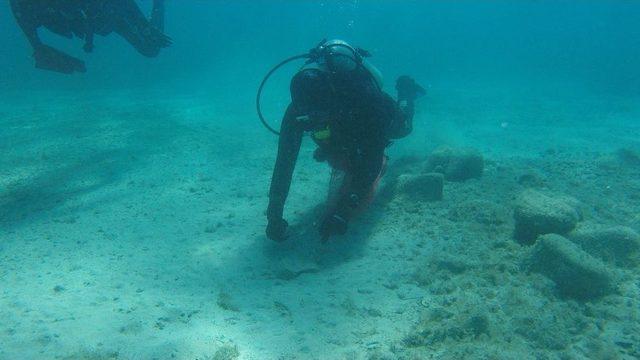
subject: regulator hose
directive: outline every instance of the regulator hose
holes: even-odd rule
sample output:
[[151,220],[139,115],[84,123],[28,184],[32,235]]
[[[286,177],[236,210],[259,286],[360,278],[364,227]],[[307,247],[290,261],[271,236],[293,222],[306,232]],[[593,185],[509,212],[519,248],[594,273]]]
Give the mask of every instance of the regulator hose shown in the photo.
[[256,100],[256,107],[259,118],[262,123],[268,130],[274,134],[279,136],[281,134],[279,132],[270,126],[263,115],[261,107],[261,99],[263,90],[266,84],[270,78],[278,69],[287,64],[293,61],[304,59],[309,59],[313,56],[307,53],[308,54],[302,54],[290,57],[282,61],[272,68],[266,75],[263,79],[258,89]]
[[[353,59],[356,63],[358,67],[362,68],[369,75],[370,79],[379,91],[382,91],[377,81],[373,75],[364,65],[363,58],[372,56],[369,52],[358,48],[354,48],[345,44],[339,44],[323,45],[328,41],[324,38],[318,45],[307,53],[293,56],[287,58],[276,65],[265,75],[258,89],[256,97],[256,107],[258,116],[264,127],[279,137],[280,133],[268,124],[262,112],[261,105],[261,99],[264,88],[271,76],[279,69],[283,66],[293,61],[305,59],[307,65],[317,60],[324,55],[324,50],[336,47],[343,47],[353,52]],[[349,56],[342,54],[332,54],[336,56]]]

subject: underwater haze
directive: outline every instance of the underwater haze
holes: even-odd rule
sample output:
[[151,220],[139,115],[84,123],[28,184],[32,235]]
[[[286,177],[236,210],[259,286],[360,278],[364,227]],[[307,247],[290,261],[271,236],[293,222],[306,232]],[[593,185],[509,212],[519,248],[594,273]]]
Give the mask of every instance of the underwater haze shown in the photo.
[[[8,1],[0,2],[0,31],[4,46],[0,54],[0,216],[0,359],[521,359],[640,359],[640,1],[612,0],[313,1],[309,0],[167,0],[165,32],[174,42],[154,59],[141,56],[119,35],[96,36],[93,54],[83,53],[83,39],[66,39],[40,28],[42,41],[86,62],[87,73],[66,75],[34,69],[33,51],[13,17]],[[314,142],[304,138],[285,211],[290,236],[281,244],[266,238],[268,193],[279,141],[261,125],[255,110],[256,90],[271,67],[291,56],[306,53],[324,39],[343,39],[372,53],[370,60],[384,75],[384,90],[395,97],[395,79],[408,74],[427,89],[417,102],[413,133],[388,147],[388,167],[370,209],[349,224],[348,232],[322,243],[317,231],[332,174],[328,165],[314,161]],[[290,100],[289,81],[303,63],[283,66],[267,83],[262,99],[266,119],[277,129]],[[145,14],[150,14],[152,0],[136,1]]]

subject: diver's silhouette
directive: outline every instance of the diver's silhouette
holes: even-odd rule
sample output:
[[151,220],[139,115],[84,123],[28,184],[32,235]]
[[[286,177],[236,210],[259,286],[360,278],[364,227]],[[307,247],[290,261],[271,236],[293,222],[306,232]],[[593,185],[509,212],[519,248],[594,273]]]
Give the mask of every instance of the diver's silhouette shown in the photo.
[[94,47],[93,39],[95,34],[106,36],[114,32],[126,39],[140,54],[149,57],[156,57],[161,49],[171,45],[171,39],[164,34],[164,0],[154,0],[151,18],[147,20],[137,5],[134,0],[10,0],[10,5],[17,22],[27,37],[34,51],[35,66],[41,69],[70,74],[76,72],[86,72],[86,67],[83,61],[58,50],[43,43],[38,34],[38,28],[44,27],[56,34],[69,38],[77,37],[86,40],[83,49],[87,52],[91,52]]
[[[319,232],[323,241],[347,231],[348,223],[371,203],[378,183],[385,171],[387,159],[384,151],[392,140],[407,137],[412,131],[416,100],[425,94],[425,90],[409,76],[401,76],[396,83],[398,94],[397,101],[382,90],[382,80],[379,71],[366,59],[371,53],[340,40],[322,41],[307,54],[294,56],[282,62],[269,72],[260,88],[273,72],[283,65],[293,60],[306,59],[306,63],[291,80],[290,89],[292,101],[286,111],[281,126],[277,157],[271,183],[267,213],[268,225],[266,231],[267,237],[276,241],[283,241],[286,237],[287,222],[283,217],[284,206],[289,193],[292,177],[304,134],[308,132],[318,146],[313,156],[317,161],[329,163],[333,170],[332,179],[341,184],[331,191],[325,213],[320,223]],[[266,122],[258,108],[263,124],[275,132]],[[261,91],[258,95],[258,105]]]

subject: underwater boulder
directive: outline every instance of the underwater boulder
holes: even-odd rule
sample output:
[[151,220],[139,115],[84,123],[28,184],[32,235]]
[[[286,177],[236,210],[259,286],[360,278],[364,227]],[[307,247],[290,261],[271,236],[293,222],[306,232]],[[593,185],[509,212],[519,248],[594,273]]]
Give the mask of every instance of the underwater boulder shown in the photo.
[[515,230],[514,235],[516,239],[525,244],[532,244],[539,235],[549,234],[553,233],[563,235],[567,234],[574,229],[580,219],[580,214],[576,207],[578,202],[574,199],[561,196],[552,196],[533,190],[526,190],[519,197],[516,203],[514,214],[515,224]]
[[623,226],[599,227],[592,225],[586,225],[580,227],[570,234],[570,239],[591,255],[597,257],[607,263],[613,264],[623,267],[633,267],[638,265],[638,256],[640,252],[640,235],[634,230],[628,227]]
[[444,176],[439,173],[427,173],[418,175],[406,174],[400,175],[397,180],[396,189],[397,193],[406,198],[416,201],[435,201],[442,200],[443,196]]
[[615,276],[600,260],[590,255],[573,242],[559,235],[553,234],[540,236],[530,251],[526,264],[529,271],[539,273],[551,279],[555,284],[561,296],[578,300],[592,300],[608,294],[614,291]]
[[441,147],[432,152],[427,161],[426,170],[429,172],[434,172],[443,174],[446,180],[458,182],[481,177],[484,169],[484,160],[482,155],[476,150],[468,148],[459,148]]

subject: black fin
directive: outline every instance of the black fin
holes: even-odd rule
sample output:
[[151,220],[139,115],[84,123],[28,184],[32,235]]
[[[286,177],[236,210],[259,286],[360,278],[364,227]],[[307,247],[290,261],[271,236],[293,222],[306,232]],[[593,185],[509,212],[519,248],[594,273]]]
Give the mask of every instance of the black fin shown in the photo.
[[75,72],[85,73],[86,71],[85,63],[78,59],[56,49],[46,45],[41,45],[34,51],[35,64],[36,68],[67,74],[71,74]]

